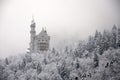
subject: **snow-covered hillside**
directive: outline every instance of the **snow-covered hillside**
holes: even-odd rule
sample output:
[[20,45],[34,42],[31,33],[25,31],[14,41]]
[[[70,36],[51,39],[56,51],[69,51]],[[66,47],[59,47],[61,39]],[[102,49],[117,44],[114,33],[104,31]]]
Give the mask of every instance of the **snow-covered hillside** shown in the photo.
[[102,33],[96,31],[95,36],[90,36],[87,42],[85,41],[80,41],[77,46],[66,46],[64,50],[63,51],[59,51],[54,48],[52,50],[46,51],[42,51],[39,53],[27,53],[20,55],[16,56],[8,57],[4,59],[0,59],[0,80],[120,80],[120,39],[120,29],[117,29],[116,26],[113,26],[113,28],[111,32],[107,31],[105,31]]

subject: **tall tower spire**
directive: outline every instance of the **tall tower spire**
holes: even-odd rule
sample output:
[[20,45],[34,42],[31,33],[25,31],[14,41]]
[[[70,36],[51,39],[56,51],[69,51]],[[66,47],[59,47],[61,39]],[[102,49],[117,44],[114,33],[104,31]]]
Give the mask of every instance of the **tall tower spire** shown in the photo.
[[35,41],[36,31],[35,30],[36,24],[32,15],[32,19],[30,27],[31,27],[30,36],[31,41],[30,42],[30,52],[34,52]]
[[35,23],[33,15],[32,14],[32,19],[31,24]]
[[36,25],[35,21],[34,20],[33,15],[32,17],[31,26],[30,24],[31,29],[30,33],[35,35],[36,33],[35,29]]

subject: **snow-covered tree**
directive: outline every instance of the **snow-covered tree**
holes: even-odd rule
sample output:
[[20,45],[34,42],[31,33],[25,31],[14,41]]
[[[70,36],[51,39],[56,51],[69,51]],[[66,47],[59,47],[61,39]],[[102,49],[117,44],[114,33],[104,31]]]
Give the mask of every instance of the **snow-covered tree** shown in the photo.
[[4,67],[1,62],[0,60],[0,80],[4,80],[3,74],[4,72]]
[[110,46],[110,35],[109,31],[104,30],[102,38],[102,41],[100,45],[100,54],[104,54],[102,53],[107,50]]
[[94,44],[95,44],[94,41],[94,37],[90,36],[89,37],[87,45],[87,49],[90,53],[91,52],[93,51],[95,47]]
[[117,40],[117,47],[120,47],[120,26],[118,29]]
[[42,67],[40,63],[38,63],[37,68],[37,74],[40,74],[42,70]]
[[94,44],[95,48],[98,46],[100,46],[102,38],[102,34],[96,30],[95,36],[94,39]]
[[58,50],[54,48],[51,50],[38,53],[26,53],[19,56],[8,57],[5,59],[0,59],[0,80],[119,80],[120,78],[120,49],[115,47],[116,37],[117,35],[117,43],[119,47],[120,45],[119,46],[120,39],[119,41],[120,33],[120,28],[117,30],[116,26],[113,26],[112,31],[110,32],[105,30],[103,33],[101,33],[97,31],[96,32],[94,36],[90,36],[88,41],[82,41],[78,43],[76,43],[76,46],[68,46],[63,49],[63,51],[58,51]]
[[58,66],[58,72],[63,80],[69,80],[70,71],[69,70],[66,65],[66,62],[64,60],[61,66]]
[[116,41],[117,43],[117,29],[116,25],[114,25],[111,32],[110,45],[111,47],[116,48],[117,46]]
[[97,54],[98,53],[94,53],[94,58],[93,59],[94,63],[93,67],[95,68],[99,66],[99,58]]
[[99,66],[100,70],[101,74],[102,72],[101,79],[102,80],[102,79],[105,80],[119,80],[120,78],[120,50],[119,49],[117,50],[113,49],[111,50],[112,49],[105,51],[103,55],[101,57],[100,64],[100,68]]
[[84,41],[80,41],[78,44],[78,45],[74,52],[75,56],[78,57],[82,58],[83,54],[86,49],[86,46]]
[[9,64],[8,58],[5,58],[5,61],[6,65],[10,65]]

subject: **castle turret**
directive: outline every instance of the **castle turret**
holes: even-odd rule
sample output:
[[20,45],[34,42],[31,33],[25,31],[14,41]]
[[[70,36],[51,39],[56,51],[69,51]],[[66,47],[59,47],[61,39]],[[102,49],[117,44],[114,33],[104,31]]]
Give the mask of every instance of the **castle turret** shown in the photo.
[[30,44],[30,52],[34,52],[35,48],[34,50],[35,43],[35,39],[36,33],[35,29],[36,25],[34,19],[32,19],[30,27],[31,27],[30,36],[30,41],[31,39]]

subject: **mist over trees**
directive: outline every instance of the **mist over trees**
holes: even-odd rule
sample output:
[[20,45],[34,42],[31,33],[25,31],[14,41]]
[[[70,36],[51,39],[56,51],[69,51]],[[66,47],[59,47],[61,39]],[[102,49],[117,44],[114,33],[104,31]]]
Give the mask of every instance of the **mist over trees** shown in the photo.
[[0,59],[0,80],[120,80],[120,35],[120,28],[118,28],[115,24],[111,30],[112,31],[105,30],[102,32],[98,32],[100,31],[96,30],[95,34],[91,36],[89,36],[88,40],[82,41],[81,40],[78,44],[77,42],[77,46],[66,46],[64,50],[63,51],[59,51],[54,48],[46,52],[34,53],[28,53],[16,56],[8,57],[4,59]]

